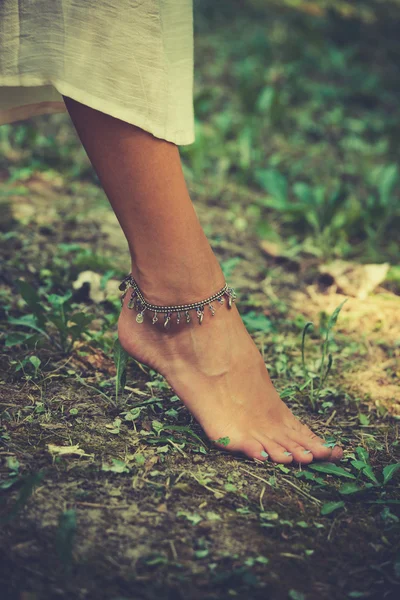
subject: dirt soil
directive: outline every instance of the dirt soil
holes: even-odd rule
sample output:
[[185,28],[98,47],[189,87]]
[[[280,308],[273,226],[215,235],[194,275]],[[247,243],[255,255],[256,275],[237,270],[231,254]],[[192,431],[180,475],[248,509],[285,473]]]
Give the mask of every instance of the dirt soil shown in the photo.
[[[334,366],[313,408],[304,376],[301,353],[302,329],[309,319],[316,325],[305,341],[305,360],[311,372],[317,372],[326,319],[345,297],[340,289],[321,278],[315,258],[304,255],[290,260],[262,247],[254,232],[254,218],[241,199],[240,210],[233,190],[216,199],[210,189],[192,190],[197,212],[229,280],[238,292],[238,303],[277,386],[294,412],[322,435],[333,437],[345,447],[341,465],[351,476],[324,473],[294,465],[261,464],[214,448],[163,379],[146,367],[131,360],[125,389],[116,402],[114,394],[115,371],[111,347],[116,334],[117,301],[112,297],[99,304],[92,301],[87,287],[75,292],[80,307],[96,315],[85,336],[65,355],[51,343],[56,333],[51,331],[48,340],[30,349],[23,346],[5,347],[0,364],[2,521],[0,533],[0,593],[3,600],[87,599],[106,600],[222,599],[321,600],[351,598],[395,599],[400,591],[399,471],[384,485],[375,485],[370,477],[350,463],[360,457],[355,448],[363,448],[380,483],[383,468],[400,460],[398,426],[400,411],[399,375],[400,297],[381,286],[364,300],[350,297],[338,319],[331,346]],[[8,221],[2,225],[1,251],[2,344],[14,329],[6,319],[30,312],[15,288],[17,279],[22,276],[37,289],[64,293],[82,271],[105,273],[114,269],[113,281],[129,267],[126,244],[102,191],[91,183],[70,184],[39,174],[24,182],[28,193],[12,193]],[[35,355],[42,362],[36,371],[29,362],[17,370],[23,359]],[[352,494],[342,492],[344,484],[359,483],[361,490]],[[320,514],[328,502],[343,503],[327,514]]]

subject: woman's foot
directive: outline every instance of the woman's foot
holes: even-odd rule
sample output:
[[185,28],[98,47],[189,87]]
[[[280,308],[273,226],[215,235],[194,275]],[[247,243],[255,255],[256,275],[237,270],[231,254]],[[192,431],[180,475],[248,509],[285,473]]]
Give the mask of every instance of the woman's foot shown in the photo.
[[[251,458],[282,463],[310,463],[313,459],[336,461],[341,459],[343,452],[338,446],[332,448],[324,446],[325,442],[297,419],[278,395],[271,381],[261,355],[245,327],[235,305],[229,310],[225,304],[216,303],[216,315],[212,316],[206,312],[201,326],[195,317],[189,325],[184,321],[177,325],[174,316],[167,331],[160,323],[153,325],[147,313],[142,324],[136,322],[136,311],[127,308],[130,294],[128,290],[119,319],[118,330],[121,345],[131,356],[162,374],[203,428],[210,439],[229,450],[242,452]],[[151,298],[145,293],[146,299],[154,304],[174,304],[164,298]],[[221,288],[224,282],[220,279],[222,285],[197,298],[206,297]],[[183,303],[191,301],[178,299],[174,303]]]

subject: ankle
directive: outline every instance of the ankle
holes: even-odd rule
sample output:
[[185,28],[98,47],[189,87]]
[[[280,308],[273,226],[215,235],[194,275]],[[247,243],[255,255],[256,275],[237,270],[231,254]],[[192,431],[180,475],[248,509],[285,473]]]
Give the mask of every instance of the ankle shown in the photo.
[[212,256],[191,264],[184,259],[172,268],[167,268],[163,265],[156,265],[152,270],[147,266],[139,265],[132,260],[131,272],[147,301],[153,304],[165,305],[172,304],[184,304],[204,299],[219,291],[224,286],[225,280],[222,270],[213,252]]

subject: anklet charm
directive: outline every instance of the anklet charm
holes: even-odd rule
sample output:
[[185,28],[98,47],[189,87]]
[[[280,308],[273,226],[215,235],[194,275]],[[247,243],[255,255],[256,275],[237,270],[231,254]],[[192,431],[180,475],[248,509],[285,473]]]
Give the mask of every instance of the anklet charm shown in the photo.
[[135,320],[139,323],[144,323],[144,315],[146,310],[153,313],[152,322],[154,326],[159,321],[158,314],[164,314],[164,327],[167,328],[172,320],[172,314],[176,312],[176,323],[179,324],[181,320],[181,313],[183,313],[187,324],[191,322],[190,310],[195,310],[198,322],[201,326],[204,316],[204,309],[207,305],[212,316],[214,316],[216,311],[212,302],[217,301],[220,305],[224,304],[226,295],[228,308],[230,309],[237,296],[233,288],[226,283],[220,291],[204,300],[197,302],[180,305],[162,306],[152,304],[146,301],[138,285],[131,274],[124,278],[119,287],[121,291],[121,306],[129,289],[132,290],[130,298],[128,302],[128,309],[135,309],[138,313]]

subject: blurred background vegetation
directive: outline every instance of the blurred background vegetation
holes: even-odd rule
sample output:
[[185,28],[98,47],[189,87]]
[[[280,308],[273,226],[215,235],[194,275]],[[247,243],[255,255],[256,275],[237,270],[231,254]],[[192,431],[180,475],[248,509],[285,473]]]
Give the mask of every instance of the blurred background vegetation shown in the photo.
[[[361,2],[326,0],[305,2],[298,0],[195,0],[195,85],[196,143],[180,148],[189,185],[208,184],[216,198],[228,187],[234,192],[243,227],[252,226],[260,237],[283,244],[288,255],[307,253],[324,259],[335,258],[353,259],[362,262],[389,262],[394,266],[398,258],[398,232],[400,228],[399,184],[400,96],[400,39],[398,34],[400,0],[372,0]],[[61,172],[67,180],[85,179],[97,180],[67,114],[46,116],[0,128],[0,169],[7,172],[8,182],[24,182],[36,170]],[[7,186],[3,186],[0,196],[8,194]],[[247,198],[242,211],[240,198]]]

